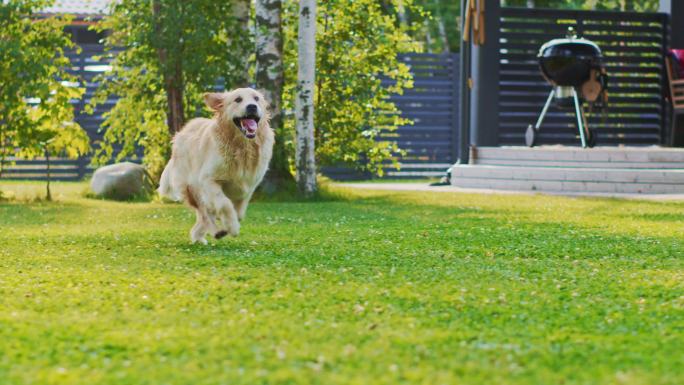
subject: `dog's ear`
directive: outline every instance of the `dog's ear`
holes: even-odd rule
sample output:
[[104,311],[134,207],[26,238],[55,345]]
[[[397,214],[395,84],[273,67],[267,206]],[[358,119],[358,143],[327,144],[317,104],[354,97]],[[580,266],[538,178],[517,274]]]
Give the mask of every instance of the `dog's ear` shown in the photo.
[[226,96],[225,93],[204,93],[204,99],[205,103],[208,107],[214,111],[219,111],[223,108]]

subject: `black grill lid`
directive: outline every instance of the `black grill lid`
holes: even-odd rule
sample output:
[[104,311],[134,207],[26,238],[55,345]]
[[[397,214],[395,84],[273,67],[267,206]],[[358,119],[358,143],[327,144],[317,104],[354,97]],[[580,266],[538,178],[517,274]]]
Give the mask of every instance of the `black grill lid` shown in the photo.
[[540,48],[538,56],[540,67],[543,74],[547,81],[556,86],[571,86],[578,87],[589,79],[591,69],[601,69],[602,53],[599,47],[593,42],[589,40],[572,35],[566,38],[552,40],[546,43]]

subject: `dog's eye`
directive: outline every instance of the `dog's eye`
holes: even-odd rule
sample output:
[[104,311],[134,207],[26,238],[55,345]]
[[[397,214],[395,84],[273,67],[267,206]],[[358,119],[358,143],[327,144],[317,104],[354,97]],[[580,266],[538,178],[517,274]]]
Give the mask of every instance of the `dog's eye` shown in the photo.
[[259,101],[259,97],[257,96],[255,96],[254,99],[255,101]]
[[236,104],[237,103],[241,103],[243,101],[242,97],[239,97],[235,99]]

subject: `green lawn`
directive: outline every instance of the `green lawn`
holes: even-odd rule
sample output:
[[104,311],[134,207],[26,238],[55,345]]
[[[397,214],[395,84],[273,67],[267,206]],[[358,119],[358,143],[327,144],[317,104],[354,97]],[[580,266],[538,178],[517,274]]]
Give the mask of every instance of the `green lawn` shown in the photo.
[[[189,244],[187,235],[195,216],[179,205],[156,203],[117,203],[82,198],[83,184],[59,184],[54,187],[55,202],[0,202],[0,384],[230,384],[646,384],[684,384],[684,204],[535,196],[404,193],[338,191],[336,199],[314,202],[258,202],[251,205],[240,236],[203,246]],[[0,188],[20,201],[43,186],[4,182]]]

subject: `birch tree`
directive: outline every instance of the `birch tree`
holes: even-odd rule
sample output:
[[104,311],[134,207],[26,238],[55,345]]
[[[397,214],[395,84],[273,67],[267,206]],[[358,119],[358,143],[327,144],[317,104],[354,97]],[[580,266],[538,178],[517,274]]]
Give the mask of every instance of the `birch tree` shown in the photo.
[[[383,140],[381,136],[409,123],[389,99],[390,94],[399,93],[412,86],[412,77],[408,67],[397,60],[398,53],[417,51],[422,44],[412,39],[398,23],[396,8],[399,0],[391,0],[395,11],[389,17],[378,0],[326,0],[317,3],[316,56],[316,83],[314,99],[315,109],[314,119],[316,164],[320,166],[347,166],[380,174],[384,165],[397,158],[398,145],[390,140]],[[299,0],[288,0],[284,9],[285,53],[286,84],[284,102],[286,111],[295,110],[297,94],[299,7]],[[296,122],[294,117],[285,121],[286,128],[294,137]],[[382,78],[393,79],[388,83],[383,83]],[[409,4],[409,0],[403,0],[404,7]],[[406,9],[416,12],[413,7]]]
[[[251,5],[251,0],[234,0],[233,9],[233,14],[240,31],[239,39],[246,39],[251,36],[249,24]],[[251,55],[245,54],[240,57],[240,64],[242,68],[237,69],[235,84],[236,87],[246,87],[250,85],[249,69],[250,65],[249,56]],[[232,48],[229,45],[228,49]]]
[[283,72],[283,38],[281,13],[282,15],[282,0],[256,0],[255,8],[256,18],[256,85],[263,93],[270,104],[271,126],[275,132],[276,138],[271,165],[264,184],[264,190],[269,193],[293,181],[290,173],[284,134],[281,109],[284,77]]
[[313,102],[316,62],[316,0],[299,0],[298,50],[298,67],[297,86],[295,99],[296,121],[296,178],[299,191],[305,196],[310,197],[316,192],[316,172],[314,136],[314,106]]

